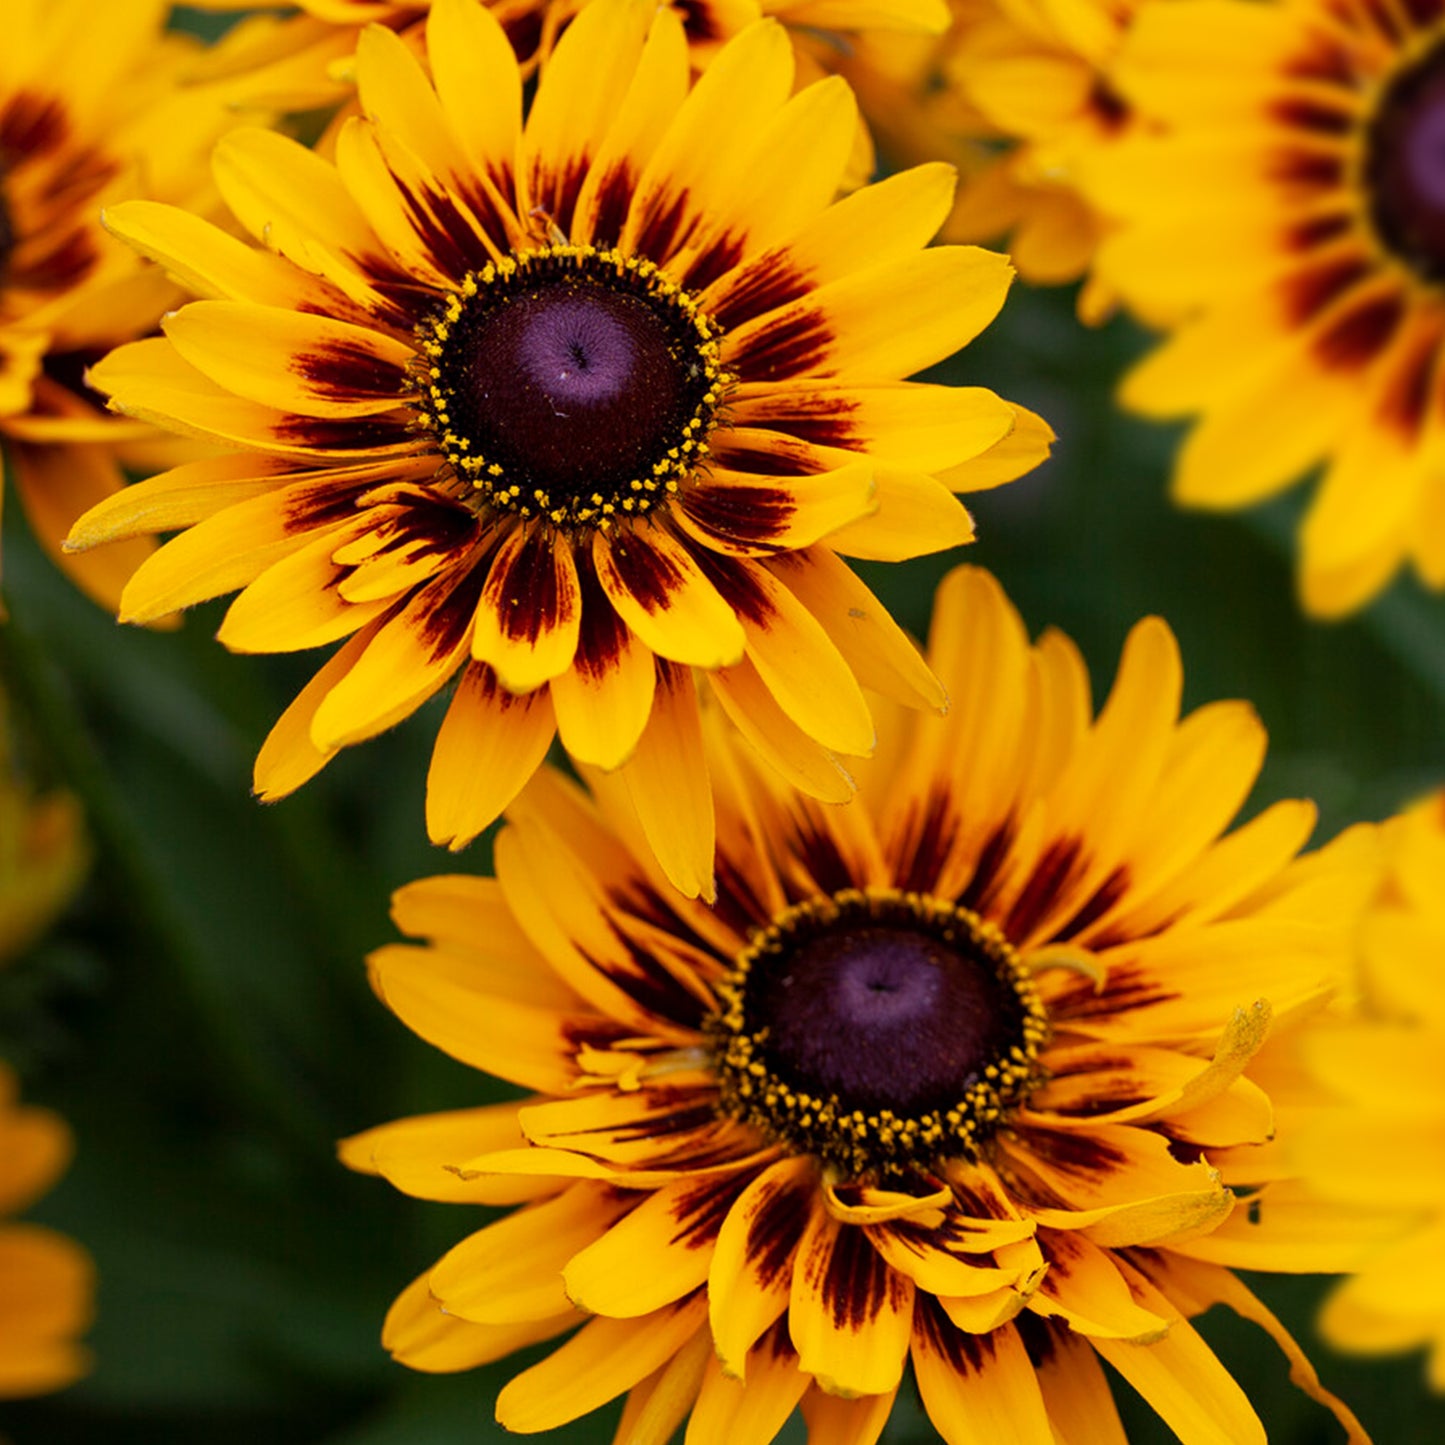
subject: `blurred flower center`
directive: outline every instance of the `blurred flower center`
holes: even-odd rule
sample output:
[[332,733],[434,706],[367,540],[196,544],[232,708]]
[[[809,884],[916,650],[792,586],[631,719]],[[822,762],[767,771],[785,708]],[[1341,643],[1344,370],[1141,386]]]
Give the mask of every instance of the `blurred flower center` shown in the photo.
[[723,1109],[806,1152],[815,1153],[854,1174],[886,1174],[905,1165],[926,1165],[941,1157],[973,1155],[1010,1108],[1037,1079],[1036,1060],[1047,1031],[1043,1009],[1014,949],[993,926],[949,902],[894,890],[848,891],[798,905],[779,916],[737,961],[709,1027],[718,1051]]
[[10,259],[16,240],[14,222],[5,191],[5,173],[3,165],[0,165],[0,285],[4,282],[9,266]]
[[1426,280],[1445,281],[1445,45],[1438,45],[1417,62],[1400,72],[1385,86],[1366,136],[1363,175],[1370,199],[1372,222],[1386,246]]
[[488,504],[565,526],[609,526],[617,518],[645,512],[672,493],[704,454],[723,379],[713,325],[690,298],[648,262],[586,247],[560,246],[511,258],[466,277],[461,290],[421,328],[422,347],[431,362],[425,385],[428,419],[454,469]]

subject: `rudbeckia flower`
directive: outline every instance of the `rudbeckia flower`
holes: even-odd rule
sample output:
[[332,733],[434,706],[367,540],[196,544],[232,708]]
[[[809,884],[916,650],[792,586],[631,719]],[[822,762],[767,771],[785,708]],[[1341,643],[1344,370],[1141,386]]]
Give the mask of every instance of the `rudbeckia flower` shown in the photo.
[[1384,1239],[1363,1255],[1354,1274],[1327,1301],[1319,1321],[1325,1337],[1339,1349],[1371,1356],[1428,1346],[1428,1378],[1434,1390],[1445,1391],[1445,1076],[1445,902],[1439,883],[1445,871],[1445,794],[1435,794],[1386,826],[1390,867],[1385,885],[1366,916],[1362,936],[1361,1017],[1308,1040],[1307,1057],[1316,1081],[1341,1106],[1315,1119],[1300,1135],[1293,1157],[1313,1198],[1311,1209],[1333,1208],[1374,1220]]
[[961,568],[942,587],[928,655],[954,696],[948,716],[894,712],[852,806],[830,809],[786,787],[709,711],[709,761],[719,778],[719,895],[715,910],[678,897],[655,867],[624,789],[601,774],[583,791],[546,771],[518,798],[496,843],[496,878],[430,877],[398,892],[394,917],[421,944],[384,946],[369,961],[375,989],[404,1022],[452,1056],[528,1091],[520,1100],[387,1124],[345,1142],[343,1160],[423,1198],[512,1208],[465,1238],[403,1292],[386,1319],[384,1344],[418,1370],[462,1370],[566,1333],[565,1341],[501,1390],[498,1420],[521,1433],[554,1428],[626,1392],[619,1442],[667,1439],[686,1416],[688,1442],[770,1441],[799,1404],[816,1445],[877,1441],[909,1361],[926,1411],[948,1445],[1123,1440],[1101,1359],[1138,1390],[1186,1445],[1263,1445],[1261,1420],[1189,1320],[1219,1302],[1261,1323],[1291,1358],[1294,1378],[1365,1439],[1273,1317],[1228,1268],[1316,1268],[1328,1241],[1315,1239],[1302,1266],[1294,1216],[1275,1222],[1272,1192],[1283,1179],[1267,1055],[1303,1028],[1346,971],[1350,933],[1376,876],[1374,835],[1361,828],[1302,858],[1313,809],[1283,801],[1226,835],[1263,759],[1264,731],[1247,704],[1219,702],[1180,719],[1181,662],[1167,626],[1147,619],[1130,634],[1110,698],[1095,718],[1081,656],[1055,632],[1031,647],[1019,618],[988,574]]
[[[35,1395],[62,1388],[88,1369],[88,1355],[77,1339],[89,1324],[94,1288],[92,1267],[86,1253],[71,1240],[43,1226],[11,1221],[0,1222],[0,1398]],[[72,1145],[64,1122],[50,1111],[17,1105],[14,1075],[0,1064],[0,1218],[19,1212],[49,1189],[68,1164]]]
[[[345,78],[360,32],[369,23],[385,24],[423,51],[425,21],[433,0],[262,0],[198,0],[197,8],[215,12],[296,11],[283,19],[253,14],[234,35],[236,61],[230,68],[249,73],[251,90],[285,109],[331,104],[346,94]],[[942,32],[949,20],[947,0],[677,0],[668,5],[682,20],[695,66],[705,65],[721,45],[760,18],[772,15],[789,27],[805,56],[833,53],[872,32]],[[474,0],[485,6],[505,30],[526,75],[550,55],[562,30],[593,0]]]
[[339,130],[335,164],[270,131],[236,132],[217,148],[218,185],[259,249],[177,210],[138,202],[108,211],[108,224],[204,296],[166,319],[164,337],[118,349],[89,373],[117,410],[226,444],[229,454],[159,475],[92,511],[71,533],[77,548],[162,529],[183,531],[138,570],[122,596],[122,618],[139,622],[240,587],[218,635],[234,651],[278,653],[346,640],[278,722],[258,758],[255,787],[264,799],[290,793],[343,748],[387,728],[455,678],[427,781],[427,824],[433,840],[460,847],[489,825],[539,764],[556,732],[575,761],[620,771],[672,880],[691,895],[712,890],[713,813],[700,742],[695,672],[779,769],[819,797],[846,800],[853,784],[836,757],[868,754],[875,734],[862,685],[930,707],[945,699],[912,645],[838,555],[898,560],[970,541],[974,527],[953,491],[992,486],[1033,465],[1047,449],[1047,428],[988,391],[900,381],[958,350],[998,312],[1011,274],[1004,258],[966,246],[924,249],[952,203],[953,172],[927,165],[834,201],[856,130],[852,94],[836,77],[792,95],[793,50],[781,26],[761,21],[724,48],[693,88],[681,20],[646,0],[596,0],[562,34],[523,126],[519,67],[500,25],[473,0],[437,0],[426,22],[431,76],[390,29],[368,27],[356,55],[361,114]]
[[1445,11],[1435,3],[1380,7],[1361,0],[1289,0],[1288,4],[1182,0],[1141,10],[1115,68],[1115,84],[1158,136],[1141,135],[1097,158],[1087,180],[1090,195],[1120,223],[1098,256],[1100,272],[1144,318],[1174,331],[1124,382],[1125,405],[1156,418],[1199,415],[1176,460],[1174,495],[1187,505],[1232,510],[1279,492],[1321,463],[1325,473],[1300,526],[1300,591],[1305,609],[1322,616],[1342,615],[1369,601],[1408,560],[1431,588],[1445,587],[1445,478],[1436,460],[1443,417],[1440,363],[1445,326],[1438,285],[1445,274],[1445,179],[1437,139],[1445,122]]
[[176,442],[147,424],[109,416],[83,382],[84,367],[112,347],[151,331],[178,291],[165,278],[101,229],[100,208],[124,197],[144,196],[187,205],[204,205],[211,189],[205,161],[217,136],[238,121],[223,86],[182,84],[200,47],[183,37],[163,33],[169,5],[158,0],[114,0],[101,8],[87,0],[6,0],[4,61],[0,65],[0,444],[15,493],[39,542],[79,587],[107,608],[116,606],[123,582],[153,547],[139,539],[95,555],[62,554],[61,541],[78,515],[124,485],[123,465],[152,470],[176,457]]
[[[963,167],[968,178],[944,233],[950,240],[991,241],[1006,236],[1008,252],[1021,277],[1037,285],[1063,284],[1087,276],[1105,223],[1079,185],[1080,166],[1097,151],[1106,151],[1133,128],[1130,111],[1110,82],[1114,57],[1140,0],[951,0],[953,26],[935,43],[899,33],[863,36],[837,67],[857,88],[866,116],[887,155],[912,159],[946,157]],[[1078,298],[1079,315],[1091,322],[1101,320],[1113,305],[1113,293],[1090,275]]]

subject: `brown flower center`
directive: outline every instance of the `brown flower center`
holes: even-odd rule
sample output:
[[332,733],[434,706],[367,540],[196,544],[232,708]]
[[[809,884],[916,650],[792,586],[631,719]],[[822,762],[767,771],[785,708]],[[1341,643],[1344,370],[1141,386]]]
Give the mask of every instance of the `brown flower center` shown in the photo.
[[950,1156],[971,1156],[1037,1077],[1036,1063],[1046,1032],[1045,1016],[1029,976],[1000,932],[970,912],[940,900],[893,891],[849,891],[796,906],[775,920],[737,961],[709,1027],[717,1052],[723,1110],[804,1152],[815,1153],[853,1174],[885,1174]]
[[430,361],[422,386],[428,402],[424,419],[437,434],[453,469],[490,506],[547,519],[557,526],[607,526],[620,517],[644,513],[674,491],[704,455],[723,380],[714,327],[697,305],[649,262],[587,247],[559,246],[514,257],[465,278],[461,288],[420,329],[421,348]]
[[1445,280],[1445,48],[1442,44],[1394,76],[1385,87],[1366,133],[1362,174],[1374,227],[1386,247],[1424,278],[1431,281]]
[[17,239],[13,217],[4,188],[4,169],[0,166],[0,284],[3,284],[8,273],[11,256]]

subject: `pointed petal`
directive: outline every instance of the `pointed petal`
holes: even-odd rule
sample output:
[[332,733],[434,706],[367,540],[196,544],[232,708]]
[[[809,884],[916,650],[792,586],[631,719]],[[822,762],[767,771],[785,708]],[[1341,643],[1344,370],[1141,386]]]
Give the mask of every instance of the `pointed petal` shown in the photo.
[[549,1357],[514,1378],[498,1395],[496,1417],[504,1429],[528,1434],[555,1428],[587,1413],[628,1390],[680,1351],[705,1322],[706,1301],[700,1293],[639,1320],[594,1319]]
[[466,846],[500,816],[542,764],[556,732],[549,695],[543,689],[520,696],[503,688],[489,666],[473,664],[466,667],[437,736],[427,777],[426,820],[429,839],[455,850]]
[[1007,1323],[987,1334],[968,1334],[956,1328],[934,1301],[925,1296],[920,1302],[912,1349],[914,1371],[925,1410],[947,1445],[994,1445],[1003,1439],[1017,1445],[1054,1445],[1054,1437],[1035,1374],[1017,1330]]
[[632,757],[618,770],[650,846],[670,880],[686,897],[714,898],[715,823],[711,788],[698,713],[696,690],[690,672],[658,659],[656,685],[650,716]]

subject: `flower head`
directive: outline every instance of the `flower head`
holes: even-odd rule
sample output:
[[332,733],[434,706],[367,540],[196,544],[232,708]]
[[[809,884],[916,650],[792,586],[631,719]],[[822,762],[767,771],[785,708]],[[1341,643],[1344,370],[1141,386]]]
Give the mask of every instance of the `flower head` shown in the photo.
[[943,584],[929,657],[954,694],[948,716],[892,714],[855,804],[830,809],[786,787],[709,712],[709,763],[719,778],[719,900],[712,910],[672,893],[652,862],[623,789],[596,775],[591,797],[547,771],[514,804],[496,846],[497,878],[427,878],[396,895],[398,924],[425,944],[384,947],[370,959],[374,987],[401,1019],[448,1053],[530,1091],[523,1100],[389,1124],[345,1142],[343,1158],[423,1198],[518,1207],[464,1239],[397,1299],[383,1337],[397,1358],[422,1370],[459,1370],[582,1327],[502,1390],[497,1416],[510,1430],[546,1430],[630,1391],[619,1440],[664,1439],[690,1411],[689,1441],[770,1440],[798,1402],[819,1444],[876,1440],[910,1357],[925,1408],[949,1443],[1122,1437],[1099,1357],[1137,1387],[1183,1441],[1263,1442],[1263,1426],[1188,1318],[1223,1301],[1271,1331],[1309,1391],[1328,1400],[1291,1338],[1226,1267],[1297,1268],[1293,1216],[1272,1202],[1281,1182],[1268,1058],[1332,992],[1346,966],[1349,933],[1375,877],[1373,836],[1362,829],[1298,858],[1314,817],[1307,804],[1283,802],[1222,837],[1261,765],[1263,729],[1245,704],[1218,703],[1179,719],[1180,663],[1171,632],[1154,618],[1131,633],[1110,700],[1095,719],[1082,658],[1056,633],[1030,648],[1020,620],[989,576],[962,568]]
[[1308,1040],[1307,1056],[1315,1081],[1342,1107],[1319,1115],[1300,1135],[1293,1155],[1316,1213],[1331,1208],[1356,1219],[1367,1240],[1352,1276],[1329,1297],[1319,1322],[1327,1339],[1339,1349],[1372,1355],[1428,1346],[1430,1384],[1445,1392],[1445,1084],[1440,1065],[1445,1051],[1445,902],[1439,887],[1445,864],[1445,794],[1436,793],[1387,825],[1388,878],[1365,918],[1362,938],[1361,1016]]
[[[88,1355],[76,1340],[89,1323],[94,1285],[90,1259],[73,1241],[38,1225],[6,1220],[0,1224],[0,1398],[41,1394],[69,1384],[88,1369]],[[18,1105],[13,1074],[0,1064],[0,1218],[19,1212],[49,1189],[68,1164],[72,1142],[64,1122],[48,1110]]]
[[61,553],[63,535],[81,512],[123,486],[122,465],[155,468],[176,456],[176,442],[147,424],[108,416],[83,381],[85,366],[112,347],[150,331],[176,294],[174,286],[101,228],[100,208],[121,199],[141,195],[186,205],[204,204],[210,187],[204,160],[216,138],[238,120],[223,86],[184,83],[199,46],[163,31],[168,5],[150,0],[114,0],[101,24],[89,0],[14,0],[5,11],[5,64],[0,77],[0,444],[20,503],[39,541],[83,590],[107,607],[115,607],[123,582],[153,546],[139,539],[87,557]]
[[501,28],[474,0],[437,0],[426,23],[432,78],[391,30],[369,27],[356,57],[362,115],[341,128],[334,164],[271,132],[237,132],[218,148],[217,181],[236,215],[269,250],[250,249],[184,213],[143,203],[114,209],[108,223],[207,297],[168,317],[165,337],[117,350],[90,373],[117,408],[242,450],[155,477],[86,516],[71,535],[77,547],[163,529],[187,529],[135,573],[121,615],[140,621],[240,587],[219,634],[236,651],[291,651],[347,639],[276,726],[257,763],[256,788],[267,799],[294,790],[344,747],[390,726],[454,678],[459,681],[433,755],[426,810],[432,839],[459,847],[489,825],[537,766],[557,731],[574,760],[620,771],[672,880],[691,895],[712,889],[712,803],[701,754],[694,670],[781,770],[819,796],[847,799],[853,784],[834,756],[869,753],[874,727],[860,684],[931,706],[944,697],[911,645],[837,554],[895,560],[969,541],[973,523],[952,491],[993,485],[1031,467],[1048,446],[1043,424],[984,390],[901,382],[966,343],[1001,306],[1009,275],[1005,259],[967,247],[924,248],[951,204],[952,172],[925,166],[834,201],[855,133],[852,95],[836,77],[792,95],[793,49],[777,24],[760,21],[725,48],[693,88],[680,19],[644,0],[597,0],[562,34],[523,127],[520,71]]
[[1115,68],[1115,82],[1151,130],[1097,158],[1087,189],[1118,224],[1099,257],[1099,271],[1146,320],[1175,329],[1125,382],[1125,404],[1155,417],[1200,415],[1178,456],[1174,485],[1180,501],[1209,508],[1237,508],[1281,490],[1321,462],[1326,470],[1301,527],[1301,595],[1307,610],[1340,615],[1369,601],[1408,560],[1431,588],[1445,587],[1445,494],[1435,456],[1443,409],[1438,376],[1445,322],[1438,289],[1445,272],[1445,196],[1436,141],[1445,123],[1445,11],[1430,3],[1385,10],[1361,0],[1304,0],[1267,4],[1185,0],[1142,9]]

